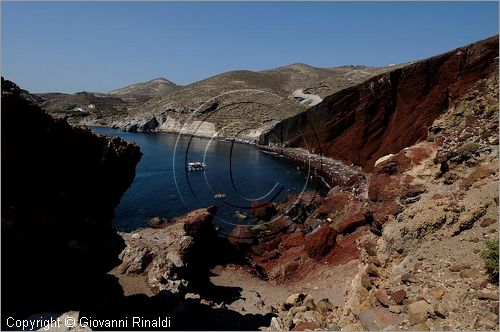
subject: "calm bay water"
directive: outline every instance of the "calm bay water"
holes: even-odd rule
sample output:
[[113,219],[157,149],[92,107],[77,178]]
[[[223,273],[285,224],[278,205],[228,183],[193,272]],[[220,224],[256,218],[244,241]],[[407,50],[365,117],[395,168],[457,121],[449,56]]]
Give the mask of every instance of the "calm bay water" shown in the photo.
[[[117,136],[125,140],[134,142],[140,146],[143,156],[136,169],[136,177],[115,211],[114,227],[118,230],[129,231],[146,226],[149,219],[156,216],[171,218],[181,215],[194,209],[211,205],[218,205],[218,210],[214,223],[218,225],[223,232],[228,232],[237,224],[250,223],[254,221],[249,208],[252,201],[268,201],[281,202],[287,195],[305,190],[322,190],[321,184],[317,178],[309,179],[306,172],[298,169],[280,157],[262,152],[249,145],[217,141],[204,138],[193,138],[174,134],[156,133],[147,134],[137,133],[129,133],[111,129],[95,127],[93,131],[103,134]],[[207,165],[206,171],[185,172],[186,161],[204,161]],[[236,210],[248,214],[246,221],[235,217]],[[223,199],[215,199],[214,194],[222,192],[228,196]]]

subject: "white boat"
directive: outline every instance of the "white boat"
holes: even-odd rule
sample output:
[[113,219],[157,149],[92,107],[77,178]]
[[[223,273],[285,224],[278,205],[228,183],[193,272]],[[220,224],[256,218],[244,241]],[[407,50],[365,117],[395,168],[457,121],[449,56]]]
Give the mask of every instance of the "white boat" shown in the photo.
[[186,168],[189,171],[198,171],[203,170],[205,169],[207,165],[205,163],[201,162],[189,162]]

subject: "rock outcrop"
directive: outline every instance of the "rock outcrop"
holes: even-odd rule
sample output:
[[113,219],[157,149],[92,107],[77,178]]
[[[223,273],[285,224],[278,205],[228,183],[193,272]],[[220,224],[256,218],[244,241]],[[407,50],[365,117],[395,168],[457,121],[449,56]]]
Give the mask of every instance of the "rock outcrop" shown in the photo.
[[374,77],[361,84],[345,89],[324,98],[322,102],[307,111],[282,121],[260,139],[260,144],[276,144],[286,146],[307,148],[316,153],[362,166],[370,172],[378,158],[394,153],[427,137],[427,128],[442,114],[451,108],[456,107],[457,102],[473,89],[476,82],[491,77],[496,73],[495,59],[498,59],[498,35],[465,47],[421,61],[416,62]]
[[2,315],[20,318],[31,313],[60,312],[81,308],[91,301],[98,301],[106,284],[102,279],[110,269],[118,263],[118,255],[124,243],[111,226],[114,208],[134,178],[136,165],[142,156],[137,146],[117,138],[94,135],[90,130],[72,127],[64,120],[56,120],[20,95],[21,90],[13,83],[2,78],[2,272]]
[[198,273],[205,268],[207,248],[213,247],[218,239],[212,222],[217,207],[212,207],[195,210],[183,216],[178,217],[165,224],[154,228],[146,228],[137,230],[133,233],[121,233],[126,245],[119,257],[122,261],[117,268],[118,273],[130,275],[145,275],[149,286],[155,293],[166,290],[172,293],[185,293],[191,280],[195,280],[207,273]]

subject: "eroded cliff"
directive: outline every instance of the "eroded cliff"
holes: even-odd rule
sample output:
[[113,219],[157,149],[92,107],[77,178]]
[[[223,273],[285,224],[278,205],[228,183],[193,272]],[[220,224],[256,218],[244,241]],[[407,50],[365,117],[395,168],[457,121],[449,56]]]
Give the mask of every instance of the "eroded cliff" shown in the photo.
[[327,97],[320,103],[307,111],[282,121],[260,139],[260,143],[305,148],[312,152],[362,166],[369,171],[373,168],[376,160],[385,155],[398,152],[402,149],[426,138],[428,128],[437,117],[456,104],[459,99],[474,89],[477,81],[493,76],[497,69],[495,61],[498,57],[498,35],[455,50],[450,52],[408,65],[374,77],[358,85],[340,91]]

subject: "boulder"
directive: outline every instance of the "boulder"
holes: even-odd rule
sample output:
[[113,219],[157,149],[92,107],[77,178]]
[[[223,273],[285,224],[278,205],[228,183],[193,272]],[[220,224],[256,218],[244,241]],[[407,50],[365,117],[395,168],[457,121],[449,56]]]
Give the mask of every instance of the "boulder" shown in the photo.
[[475,277],[479,275],[480,275],[480,270],[476,268],[468,268],[470,269],[465,269],[460,272],[460,277],[464,279],[465,278],[470,278]]
[[410,325],[413,325],[426,322],[427,319],[429,314],[429,305],[426,301],[422,300],[415,302],[408,305],[407,311],[408,313],[408,317]]
[[271,320],[269,328],[269,330],[274,331],[282,331],[283,329],[283,325],[280,319],[276,317],[272,317]]
[[381,267],[381,263],[377,256],[370,256],[369,258],[368,256],[367,262],[372,264],[377,267]]
[[303,303],[303,305],[309,310],[316,310],[316,305],[313,297],[309,294],[304,298]]
[[499,296],[498,293],[483,292],[479,292],[481,293],[478,293],[477,298],[480,300],[490,300],[497,301],[499,300]]
[[485,218],[481,221],[480,226],[482,227],[486,227],[495,223],[496,223],[496,220],[495,220],[491,218]]
[[371,277],[380,277],[380,272],[378,268],[374,265],[373,264],[369,264],[366,269],[365,272]]
[[450,271],[453,272],[459,272],[465,267],[461,264],[452,264],[449,268]]
[[494,330],[498,328],[498,327],[497,323],[485,317],[478,317],[475,322],[474,324],[474,328],[480,330]]
[[444,295],[446,292],[446,290],[442,287],[437,287],[433,289],[430,292],[431,297],[435,299],[436,300],[441,300]]
[[400,306],[396,305],[392,305],[394,306],[389,306],[389,311],[396,314],[400,314],[402,310]]
[[168,290],[174,293],[178,293],[185,289],[193,272],[198,266],[200,262],[206,260],[206,248],[216,240],[217,236],[211,222],[216,210],[215,206],[199,209],[174,219],[168,224],[164,225],[160,228],[145,228],[137,231],[133,234],[125,233],[120,234],[125,241],[126,247],[119,256],[122,261],[117,270],[123,274],[146,274],[149,286],[156,291]]
[[153,228],[156,228],[161,226],[165,223],[166,219],[159,217],[154,217],[149,220],[148,221],[148,225]]
[[419,323],[412,326],[407,330],[411,331],[428,331],[430,330],[428,325],[424,322],[425,323]]
[[301,312],[297,313],[293,319],[293,323],[297,326],[300,322],[314,323],[321,327],[325,324],[325,319],[322,314],[321,314],[317,311],[311,310],[307,310],[309,311]]
[[388,297],[388,296],[386,291],[382,289],[378,289],[374,294],[375,297],[383,306],[388,307],[396,304],[396,302]]
[[442,318],[447,318],[448,314],[450,310],[448,306],[446,304],[438,302],[436,302],[433,307],[434,314],[439,317]]
[[284,301],[282,306],[284,310],[288,310],[292,307],[294,306],[298,306],[302,305],[302,301],[305,299],[308,294],[304,293],[294,293],[290,295],[289,295],[285,301]]
[[372,281],[368,274],[366,273],[364,273],[361,278],[361,285],[368,290],[371,290],[373,287]]
[[418,283],[418,280],[410,273],[406,273],[401,276],[401,282],[407,284],[414,283]]
[[402,319],[396,315],[392,313],[387,309],[382,307],[374,307],[376,308],[367,309],[360,312],[358,316],[361,324],[364,330],[371,331],[380,331],[385,329],[391,326],[396,326],[401,323]]
[[228,237],[228,241],[232,244],[238,247],[247,247],[255,243],[256,239],[256,233],[247,225],[237,225],[230,233]]
[[251,204],[251,208],[252,212],[257,219],[267,221],[271,220],[272,218],[276,213],[276,209],[274,205],[272,203],[268,202],[252,202]]
[[300,331],[315,330],[320,328],[322,327],[318,324],[314,322],[298,322],[292,330],[293,331]]
[[335,310],[336,307],[327,299],[326,298],[321,300],[316,304],[316,310],[317,310],[323,313]]
[[283,202],[277,206],[277,211],[282,214],[289,216],[295,223],[300,224],[304,223],[307,218],[319,207],[322,206],[323,199],[319,193],[312,191],[307,191],[301,193],[287,196]]
[[289,311],[290,314],[294,316],[298,313],[300,312],[304,312],[309,310],[307,306],[303,305],[299,305],[301,306],[293,306]]
[[406,291],[403,289],[398,289],[400,290],[392,291],[391,294],[391,298],[398,304],[402,304],[404,299],[406,298]]

